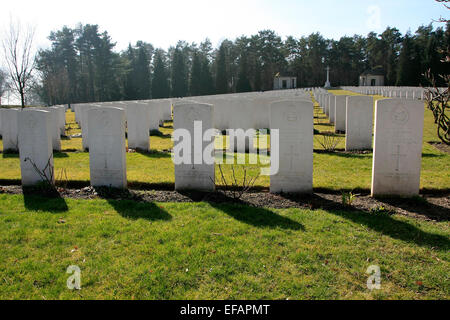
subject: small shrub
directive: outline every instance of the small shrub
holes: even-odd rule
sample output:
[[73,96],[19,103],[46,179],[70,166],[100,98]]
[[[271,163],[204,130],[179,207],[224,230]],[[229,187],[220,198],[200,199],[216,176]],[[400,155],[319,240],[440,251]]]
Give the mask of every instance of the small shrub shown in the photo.
[[323,147],[325,151],[331,152],[335,152],[336,148],[340,141],[339,140],[339,136],[331,132],[324,132],[320,134],[317,134],[315,137],[316,141]]
[[52,156],[48,159],[46,166],[42,169],[42,170],[38,168],[34,161],[28,157],[23,160],[26,162],[30,162],[30,163],[35,171],[37,172],[41,179],[44,184],[48,185],[49,188],[55,188],[54,171],[54,167],[51,162]]
[[244,194],[248,193],[255,183],[258,178],[259,178],[260,174],[258,174],[254,177],[251,177],[248,172],[247,168],[243,167],[243,177],[242,181],[238,181],[236,177],[235,170],[235,166],[233,165],[231,166],[232,172],[232,179],[229,183],[223,172],[221,164],[219,165],[220,177],[222,183],[224,188],[225,188],[224,193],[226,195],[237,201],[241,199]]
[[342,195],[342,204],[346,206],[352,206],[353,203],[357,196],[351,192],[343,192]]

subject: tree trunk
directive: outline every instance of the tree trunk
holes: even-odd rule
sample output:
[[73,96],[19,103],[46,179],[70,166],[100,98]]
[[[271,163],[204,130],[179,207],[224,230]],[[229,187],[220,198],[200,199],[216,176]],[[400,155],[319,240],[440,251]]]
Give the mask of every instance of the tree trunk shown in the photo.
[[24,90],[22,89],[21,88],[20,93],[21,98],[22,110],[25,106],[25,103]]

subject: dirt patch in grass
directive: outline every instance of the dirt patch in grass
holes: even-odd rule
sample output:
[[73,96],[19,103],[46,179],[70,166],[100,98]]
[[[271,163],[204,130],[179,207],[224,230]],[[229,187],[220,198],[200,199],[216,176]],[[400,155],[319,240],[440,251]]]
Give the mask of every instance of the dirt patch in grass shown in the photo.
[[429,142],[430,146],[431,145],[438,150],[445,153],[450,154],[450,145],[445,144],[441,142]]
[[[219,191],[214,193],[182,192],[158,190],[143,191],[139,190],[121,190],[106,188],[85,187],[81,189],[58,189],[59,197],[77,199],[98,199],[127,200],[139,202],[174,202],[179,203],[208,202],[218,204],[236,204],[246,206],[262,208],[285,209],[290,208],[335,210],[358,211],[368,212],[372,214],[398,214],[429,221],[449,221],[450,215],[450,193],[435,195],[424,195],[413,198],[391,198],[375,199],[367,195],[357,195],[351,205],[342,205],[342,194],[332,193],[315,193],[311,195],[278,195],[267,192],[252,192],[244,194],[242,198],[238,200],[232,198],[229,192]],[[15,194],[23,194],[22,186],[0,186],[0,193]],[[42,190],[27,190],[26,193],[42,196]]]

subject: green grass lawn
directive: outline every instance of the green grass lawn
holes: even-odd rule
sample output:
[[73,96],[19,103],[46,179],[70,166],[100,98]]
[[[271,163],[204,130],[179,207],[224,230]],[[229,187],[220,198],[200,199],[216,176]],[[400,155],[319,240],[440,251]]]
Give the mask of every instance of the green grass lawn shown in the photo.
[[[238,205],[155,203],[139,203],[128,201],[98,200],[47,199],[30,196],[0,194],[0,290],[0,299],[446,299],[450,298],[449,274],[449,222],[427,222],[404,217],[343,210],[328,211],[291,209],[279,210],[251,208]],[[381,267],[382,290],[372,292],[366,288],[366,269],[373,264]],[[81,290],[73,292],[66,288],[66,270],[72,264],[81,268]]]
[[[334,191],[349,190],[362,190],[366,192],[370,191],[372,164],[372,153],[364,154],[316,153],[314,155],[314,189],[319,190],[330,190]],[[171,187],[174,183],[174,167],[169,153],[162,152],[173,148],[173,143],[170,136],[173,130],[170,123],[166,123],[166,128],[161,128],[162,136],[150,136],[150,143],[153,153],[147,154],[131,153],[127,154],[127,177],[131,185],[146,185],[150,187],[164,185]],[[450,172],[448,168],[450,161],[450,155],[442,152],[432,146],[427,142],[438,142],[435,125],[431,111],[427,110],[425,114],[425,124],[421,181],[421,187],[423,191],[441,191],[450,189]],[[57,176],[64,169],[69,180],[80,182],[85,185],[89,185],[89,154],[81,151],[81,138],[76,138],[62,141],[62,153],[55,154],[55,168]],[[17,155],[0,154],[0,183],[4,182],[20,184],[20,163]],[[322,119],[316,119],[315,129],[321,132],[334,130],[316,104],[316,114]],[[68,111],[67,116],[67,134],[72,135],[80,132],[79,126],[75,122],[74,112]],[[259,177],[254,186],[266,188],[271,184],[269,177]],[[321,136],[316,134],[314,142],[314,148],[319,151],[324,149],[319,143]],[[345,145],[345,135],[338,135],[339,143],[337,147],[343,149]],[[338,90],[332,90],[333,94],[355,94],[348,91]],[[225,165],[224,169],[226,177],[231,177],[230,166]],[[374,96],[375,100],[382,98],[381,96]],[[237,176],[242,177],[241,169]],[[217,168],[216,178],[220,174]],[[217,181],[218,186],[222,183]],[[1,140],[0,149],[2,149]]]

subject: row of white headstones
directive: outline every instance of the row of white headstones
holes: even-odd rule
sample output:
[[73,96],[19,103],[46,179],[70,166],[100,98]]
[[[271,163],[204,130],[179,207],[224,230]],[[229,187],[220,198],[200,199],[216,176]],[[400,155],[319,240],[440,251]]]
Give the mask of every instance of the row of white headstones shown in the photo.
[[[18,118],[20,109],[14,108],[11,109],[7,108],[2,108],[0,111],[0,135],[2,136],[3,148],[4,151],[19,151],[18,143],[19,127]],[[65,135],[66,113],[68,107],[64,106],[52,106],[54,107],[36,108],[26,108],[30,110],[42,110],[50,113],[52,128],[50,133],[51,135],[51,148],[56,151],[61,151],[61,136]]]
[[[426,92],[425,88],[419,87],[403,87],[381,86],[352,87],[350,86],[348,87],[342,87],[343,90],[351,91],[362,94],[371,95],[378,95],[390,98],[397,98],[417,100],[425,100]],[[439,90],[444,90],[447,88],[439,88]]]
[[[356,96],[334,95],[323,89],[313,89],[314,95],[323,111],[329,118],[330,123],[334,125],[336,132],[346,132],[346,151],[371,149],[373,144],[372,191],[372,196],[387,195],[410,196],[418,195],[420,190],[420,180],[425,106],[423,101],[422,88],[395,89],[387,92],[386,87],[376,88],[346,87],[345,89],[363,94],[395,96],[398,98],[378,100],[375,105],[375,124],[373,124],[373,97],[367,96]],[[407,92],[414,92],[419,94],[407,94]]]
[[[234,128],[239,125],[252,126],[259,120],[262,127],[279,131],[279,144],[274,146],[275,139],[271,139],[271,150],[277,149],[279,171],[271,177],[271,193],[309,193],[313,191],[313,143],[314,107],[309,94],[304,89],[279,92],[180,99],[170,102],[173,106],[174,129],[185,129],[194,137],[194,122],[201,121],[203,133],[211,128]],[[133,148],[133,140],[141,145],[143,150],[149,150],[149,129],[168,117],[166,103],[159,108],[149,102],[112,103],[92,105],[74,105],[75,112],[82,129],[84,147],[90,150],[90,181],[93,186],[127,187],[125,133],[128,125],[129,148]],[[419,193],[424,114],[424,102],[402,99],[386,99],[377,101],[375,108],[375,131],[372,188],[372,195],[390,195],[413,196]],[[42,176],[36,172],[36,167],[42,170],[53,165],[52,149],[54,145],[52,141],[56,127],[61,128],[60,116],[55,117],[56,111],[28,109],[1,111],[3,141],[13,134],[8,133],[8,123],[15,121],[11,115],[15,113],[18,131],[17,142],[20,155],[23,185],[32,185],[42,181]],[[347,150],[367,149],[372,147],[373,115],[373,101],[371,97],[359,96],[334,96],[321,89],[313,89],[314,96],[339,131],[346,131]],[[214,191],[215,187],[215,164],[193,164],[175,164],[175,189],[182,190]],[[203,141],[202,149],[206,148],[212,141]],[[245,117],[245,113],[255,112],[255,117]],[[195,148],[191,139],[191,151]]]

